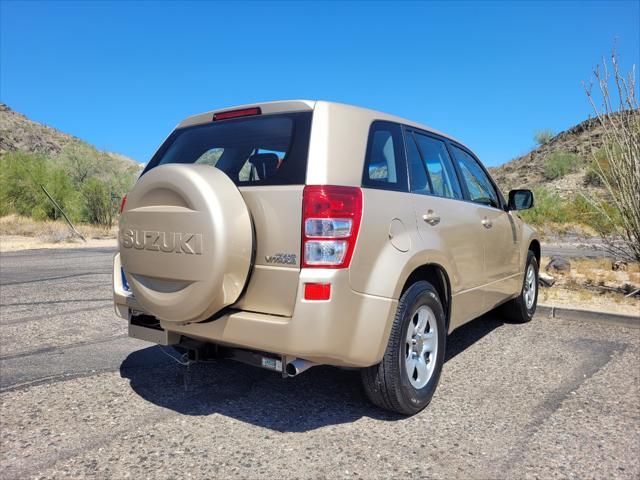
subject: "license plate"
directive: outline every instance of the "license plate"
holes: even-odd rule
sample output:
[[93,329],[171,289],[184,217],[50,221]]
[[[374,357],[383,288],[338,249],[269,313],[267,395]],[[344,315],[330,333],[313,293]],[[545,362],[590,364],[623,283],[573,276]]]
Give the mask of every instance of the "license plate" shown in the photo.
[[282,361],[274,358],[264,357],[262,357],[262,361],[261,361],[263,369],[264,368],[274,370],[280,372],[282,371]]

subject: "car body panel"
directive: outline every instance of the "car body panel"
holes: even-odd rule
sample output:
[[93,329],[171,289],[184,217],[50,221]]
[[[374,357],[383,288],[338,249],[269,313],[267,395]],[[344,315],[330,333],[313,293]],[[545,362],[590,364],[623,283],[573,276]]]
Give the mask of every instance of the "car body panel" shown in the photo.
[[301,235],[300,230],[303,186],[263,186],[239,187],[253,221],[255,241],[254,266],[243,296],[233,306],[234,308],[277,315],[291,316],[294,309],[300,268]]
[[[482,236],[481,216],[476,205],[463,201],[427,195],[412,194],[416,224],[422,241],[418,247],[420,250],[441,252],[446,259],[447,271],[451,285],[451,293],[453,302],[451,310],[451,327],[455,327],[481,314],[484,307],[484,293],[482,287],[485,283],[484,266],[484,256]],[[422,218],[430,212],[440,217],[440,221],[432,226]]]

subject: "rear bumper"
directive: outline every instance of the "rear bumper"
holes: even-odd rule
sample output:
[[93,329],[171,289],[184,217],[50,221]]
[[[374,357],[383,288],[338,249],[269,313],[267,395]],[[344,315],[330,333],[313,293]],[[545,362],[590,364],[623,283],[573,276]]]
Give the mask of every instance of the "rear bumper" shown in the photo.
[[[168,332],[169,339],[177,334],[223,345],[257,350],[301,358],[318,363],[343,366],[365,367],[378,363],[384,354],[397,305],[397,300],[363,294],[353,291],[350,286],[348,270],[303,269],[300,273],[296,303],[292,317],[277,316],[245,311],[235,311],[211,321],[181,325],[163,321],[160,326]],[[114,259],[114,297],[117,314],[128,320],[131,310],[141,310],[132,295],[124,289],[121,278],[119,256]],[[331,298],[327,301],[305,301],[302,297],[304,283],[331,283]]]

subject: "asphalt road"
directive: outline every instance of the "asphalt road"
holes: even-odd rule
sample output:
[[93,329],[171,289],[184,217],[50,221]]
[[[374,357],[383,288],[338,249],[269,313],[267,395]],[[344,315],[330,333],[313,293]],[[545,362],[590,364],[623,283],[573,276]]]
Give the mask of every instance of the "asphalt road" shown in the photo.
[[295,378],[284,380],[274,373],[227,361],[184,367],[173,362],[160,347],[126,338],[126,325],[113,314],[110,287],[111,249],[25,251],[0,255],[0,479],[43,478],[411,478],[640,478],[640,330],[539,318],[526,325],[504,324],[497,316],[481,318],[455,331],[448,341],[446,362],[440,386],[429,408],[412,418],[403,418],[379,410],[368,403],[360,387],[358,372],[318,366]]

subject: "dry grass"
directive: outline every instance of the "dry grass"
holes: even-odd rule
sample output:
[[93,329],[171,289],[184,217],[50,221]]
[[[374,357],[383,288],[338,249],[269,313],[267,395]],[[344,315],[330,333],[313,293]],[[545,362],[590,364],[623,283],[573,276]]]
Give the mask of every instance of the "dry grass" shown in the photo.
[[550,237],[557,241],[557,237],[561,238],[567,235],[574,235],[587,238],[598,237],[598,235],[595,229],[589,226],[576,223],[567,223],[547,222],[541,225],[537,225],[536,229],[542,240],[548,240]]
[[[550,288],[541,288],[539,292],[539,301],[543,303],[589,309],[601,310],[636,315],[640,315],[640,297],[625,297],[623,293],[598,291],[587,287],[603,287],[618,288],[628,284],[633,285],[636,289],[640,287],[640,263],[629,263],[624,271],[620,270],[614,271],[612,260],[607,258],[598,258],[596,259],[571,259],[571,271],[567,273],[548,272],[557,279],[555,285]],[[549,261],[549,258],[542,257],[541,268],[545,268]]]
[[[71,230],[67,224],[63,221],[36,221],[30,218],[11,214],[0,218],[0,236],[31,237],[43,243],[54,243],[73,242],[82,241]],[[116,239],[117,227],[108,228],[91,225],[75,225],[86,239]]]

